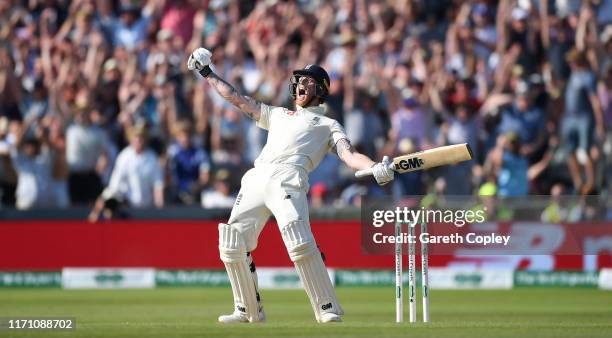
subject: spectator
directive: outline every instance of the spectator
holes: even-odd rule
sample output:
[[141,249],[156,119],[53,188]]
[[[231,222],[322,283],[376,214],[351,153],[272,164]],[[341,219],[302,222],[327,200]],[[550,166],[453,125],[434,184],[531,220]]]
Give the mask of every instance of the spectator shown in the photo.
[[498,135],[512,132],[518,134],[520,138],[521,148],[521,154],[529,157],[532,155],[544,145],[546,140],[545,125],[546,120],[543,111],[534,105],[534,100],[528,84],[523,81],[518,84],[516,89],[513,103],[502,110],[501,120],[498,126]]
[[361,102],[353,110],[347,111],[344,121],[347,135],[356,149],[367,156],[376,157],[377,151],[376,145],[377,141],[384,141],[384,132],[381,120],[378,115],[376,98],[366,92],[358,92],[358,97]]
[[241,118],[238,112],[226,105],[221,113],[214,117],[213,129],[211,137],[212,159],[215,164],[221,167],[230,168],[233,170],[243,170],[243,162],[244,132],[240,122]]
[[551,196],[549,205],[544,209],[541,215],[541,221],[548,223],[558,223],[563,222],[568,220],[568,209],[563,197],[563,193],[565,192],[565,187],[561,184],[558,183],[553,186],[550,193]]
[[612,127],[612,63],[608,65],[608,66],[604,73],[603,81],[601,81],[598,87],[598,91],[599,99],[601,103],[602,109],[604,116],[604,121],[606,128]]
[[[595,181],[595,174],[593,158],[590,151],[595,138],[603,139],[605,130],[602,109],[596,91],[596,77],[590,69],[585,53],[573,49],[567,55],[567,60],[572,70],[565,93],[565,109],[561,124],[562,145],[568,153],[568,164],[573,181],[575,190],[585,195],[593,192]],[[583,168],[585,180],[583,181],[581,167]]]
[[478,57],[485,60],[489,58],[492,52],[495,50],[497,38],[497,33],[494,25],[491,19],[490,7],[484,3],[476,3],[472,9],[472,15],[471,17],[474,23],[474,36],[475,42],[474,51]]
[[43,207],[66,207],[63,198],[57,194],[56,179],[63,179],[66,175],[65,157],[58,153],[61,149],[51,142],[48,129],[39,128],[30,134],[30,128],[36,120],[36,116],[30,116],[22,125],[15,138],[15,142],[11,152],[12,162],[17,174],[16,205],[17,209],[27,209]]
[[172,33],[180,38],[180,45],[184,47],[191,38],[194,27],[193,22],[194,22],[195,10],[188,0],[175,0],[166,4],[160,21],[160,25],[162,29],[170,30]]
[[4,45],[0,45],[0,116],[4,116],[10,120],[21,120],[22,116],[21,110],[19,106],[20,93],[21,93],[18,83],[18,78],[16,78],[14,71],[15,65],[10,53],[8,46]]
[[202,207],[207,208],[230,208],[233,206],[236,196],[232,193],[229,179],[230,177],[230,172],[224,168],[216,172],[214,176],[214,181],[212,187],[202,193],[201,198]]
[[114,46],[121,47],[132,50],[138,47],[145,39],[148,27],[156,8],[153,1],[148,1],[146,6],[142,9],[137,5],[129,2],[121,5],[119,19],[112,17],[103,18],[101,22],[103,28],[109,32]]
[[510,221],[515,220],[514,215],[514,209],[510,208],[508,204],[495,197],[497,193],[497,188],[495,183],[489,181],[481,186],[478,191],[478,197],[479,203],[471,209],[475,211],[481,210],[484,211],[486,221]]
[[93,203],[101,192],[103,188],[101,177],[110,161],[109,150],[109,143],[106,133],[98,127],[91,124],[90,112],[87,107],[83,107],[76,112],[73,124],[68,127],[66,133],[66,157],[69,169],[69,174],[68,183],[71,202],[73,205]]
[[389,133],[389,141],[392,143],[393,149],[397,150],[402,140],[411,140],[414,144],[414,149],[419,150],[427,147],[431,144],[429,141],[429,136],[430,118],[421,106],[415,94],[411,90],[406,90],[403,94],[402,106],[392,113],[391,120],[391,130]]
[[121,74],[118,68],[117,60],[110,58],[103,63],[101,80],[97,83],[93,90],[94,106],[94,111],[91,113],[95,115],[93,119],[98,124],[102,126],[113,126],[120,111],[120,104],[118,95],[121,77]]
[[[478,152],[478,123],[477,118],[474,114],[470,114],[468,106],[464,105],[458,105],[453,116],[446,115],[447,122],[443,123],[440,128],[438,139],[438,144],[443,145],[463,143],[468,143],[475,154]],[[444,178],[446,182],[453,182],[447,185],[446,192],[451,195],[470,195],[473,189],[471,179],[465,179],[471,177],[473,162],[470,161],[442,168]]]
[[205,150],[194,145],[192,139],[193,136],[189,122],[185,121],[180,121],[176,126],[174,132],[175,143],[168,148],[168,166],[173,188],[176,189],[176,197],[182,204],[193,204],[196,198],[208,183],[210,174],[210,160],[208,155]]
[[492,151],[489,156],[491,171],[497,179],[497,195],[502,197],[511,196],[522,196],[527,195],[529,189],[527,176],[528,166],[528,162],[520,153],[520,139],[518,135],[514,133],[507,133],[499,137],[497,148]]
[[68,174],[69,172],[66,157],[66,148],[65,125],[63,120],[59,115],[56,114],[47,116],[43,119],[43,126],[48,132],[48,138],[51,149],[53,149],[53,156],[55,157],[55,161],[59,166],[56,173],[50,182],[52,189],[54,202],[58,207],[65,208],[70,205],[70,199],[68,189]]
[[91,223],[95,223],[101,221],[120,219],[128,219],[129,215],[124,208],[125,202],[124,200],[113,197],[106,198],[102,197],[96,201],[94,207],[88,216],[88,221]]
[[312,185],[310,192],[310,203],[312,207],[319,208],[325,206],[326,202],[326,196],[328,192],[327,186],[323,183],[319,183]]
[[160,208],[164,206],[164,183],[162,169],[160,165],[159,158],[146,144],[147,138],[147,132],[144,126],[140,125],[132,127],[128,132],[129,145],[119,153],[108,187],[103,192],[103,200],[113,197],[119,199],[125,199],[129,206],[141,208],[152,207]]
[[15,206],[15,193],[17,178],[17,174],[12,164],[10,151],[13,145],[9,137],[9,120],[5,117],[0,117],[0,206]]
[[39,117],[43,116],[47,113],[49,109],[48,96],[48,92],[42,81],[43,80],[37,80],[34,84],[33,88],[32,93],[29,98],[25,101],[24,108],[24,119],[31,115]]
[[327,154],[322,160],[317,168],[309,174],[309,183],[312,188],[317,184],[320,184],[325,187],[326,190],[337,191],[342,184],[341,174],[339,169],[341,165],[341,160],[336,156],[331,154]]

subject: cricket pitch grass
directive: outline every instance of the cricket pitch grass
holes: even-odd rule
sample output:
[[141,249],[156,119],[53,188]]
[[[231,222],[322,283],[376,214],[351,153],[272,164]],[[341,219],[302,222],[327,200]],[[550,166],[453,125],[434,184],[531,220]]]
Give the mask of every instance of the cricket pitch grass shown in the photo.
[[[501,291],[475,290],[432,290],[430,298],[431,323],[395,323],[394,288],[368,287],[338,288],[338,294],[345,311],[344,322],[324,325],[315,323],[310,305],[303,290],[263,290],[262,294],[268,322],[251,325],[224,325],[217,323],[217,315],[232,311],[230,288],[162,288],[147,290],[72,290],[50,289],[0,289],[0,317],[76,317],[76,331],[58,331],[6,330],[0,331],[0,337],[241,337],[478,337],[612,337],[612,292],[592,289],[572,288],[526,288]],[[420,297],[418,319],[421,320]]]

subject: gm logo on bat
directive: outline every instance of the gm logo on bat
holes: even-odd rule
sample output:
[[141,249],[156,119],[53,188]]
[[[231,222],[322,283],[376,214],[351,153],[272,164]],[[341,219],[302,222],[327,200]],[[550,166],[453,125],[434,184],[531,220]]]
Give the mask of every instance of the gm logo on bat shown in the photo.
[[407,170],[412,169],[419,168],[424,165],[424,160],[420,158],[416,157],[405,160],[401,160],[400,162],[395,164],[396,170]]

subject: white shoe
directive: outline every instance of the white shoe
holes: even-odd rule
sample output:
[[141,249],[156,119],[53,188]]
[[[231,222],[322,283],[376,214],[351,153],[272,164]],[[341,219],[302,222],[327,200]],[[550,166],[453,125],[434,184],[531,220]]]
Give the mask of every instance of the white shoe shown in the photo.
[[319,322],[320,323],[340,322],[342,322],[340,315],[333,313],[323,313],[320,315]]
[[[248,323],[249,321],[246,315],[246,314],[243,313],[235,309],[234,313],[227,315],[220,315],[217,320],[221,323],[225,324],[244,323]],[[259,322],[264,322],[266,318],[263,308],[259,310]]]

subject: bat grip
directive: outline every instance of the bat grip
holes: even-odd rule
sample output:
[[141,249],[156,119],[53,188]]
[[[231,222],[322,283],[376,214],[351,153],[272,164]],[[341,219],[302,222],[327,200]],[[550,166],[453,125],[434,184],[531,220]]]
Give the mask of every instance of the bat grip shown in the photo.
[[355,173],[355,177],[358,178],[360,178],[372,175],[373,174],[372,169],[373,168],[367,168],[369,169],[360,170]]

